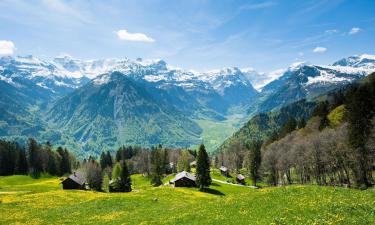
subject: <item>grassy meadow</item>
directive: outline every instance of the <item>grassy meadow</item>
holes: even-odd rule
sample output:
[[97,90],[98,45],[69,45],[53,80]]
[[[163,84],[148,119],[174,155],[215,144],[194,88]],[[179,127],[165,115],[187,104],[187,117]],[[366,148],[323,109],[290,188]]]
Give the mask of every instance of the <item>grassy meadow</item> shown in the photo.
[[75,190],[62,190],[61,183],[62,178],[53,177],[34,180],[26,176],[16,176],[0,177],[0,224],[375,224],[375,190],[371,189],[364,191],[331,187],[307,186],[293,186],[255,189],[218,183],[214,182],[210,189],[205,192],[201,192],[194,188],[175,188],[167,186],[157,187],[150,187],[148,178],[138,175],[132,176],[133,184],[133,193],[111,193]]

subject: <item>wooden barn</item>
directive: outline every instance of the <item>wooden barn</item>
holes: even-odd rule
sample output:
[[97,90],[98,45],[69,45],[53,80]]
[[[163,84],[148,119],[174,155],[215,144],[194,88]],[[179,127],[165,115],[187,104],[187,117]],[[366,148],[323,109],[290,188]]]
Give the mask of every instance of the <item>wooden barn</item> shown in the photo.
[[85,190],[86,188],[87,180],[86,182],[86,177],[85,173],[81,172],[75,172],[72,174],[62,182],[63,188],[64,189],[80,189]]
[[173,184],[174,184],[175,187],[195,187],[196,185],[196,177],[192,174],[185,171],[184,171],[177,174],[176,175],[174,179],[169,182]]
[[236,177],[237,184],[238,183],[244,185],[246,184],[245,179],[245,178],[242,174],[238,174]]
[[229,173],[229,171],[227,167],[223,166],[221,166],[220,169],[221,174],[227,177],[228,177]]

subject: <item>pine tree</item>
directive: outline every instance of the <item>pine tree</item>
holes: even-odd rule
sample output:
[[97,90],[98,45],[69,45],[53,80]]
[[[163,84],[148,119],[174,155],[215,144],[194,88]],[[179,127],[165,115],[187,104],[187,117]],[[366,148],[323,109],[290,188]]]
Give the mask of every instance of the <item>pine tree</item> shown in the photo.
[[349,142],[354,151],[355,164],[354,169],[356,178],[356,182],[357,186],[365,188],[371,186],[369,179],[370,174],[369,155],[369,151],[366,147],[366,143],[372,128],[371,119],[374,114],[374,107],[373,102],[371,96],[371,92],[370,88],[366,86],[363,86],[358,88],[354,88],[349,92],[348,97],[348,101],[346,105],[347,110],[347,114],[349,125]]
[[47,170],[49,174],[54,175],[58,175],[59,173],[58,174],[58,169],[56,157],[56,154],[50,150],[48,152],[48,165]]
[[18,152],[18,156],[17,158],[15,172],[16,174],[20,174],[24,175],[28,173],[28,166],[27,162],[26,153],[24,149],[20,148]]
[[196,162],[197,162],[196,173],[196,182],[200,190],[201,190],[210,185],[212,181],[210,175],[210,163],[208,155],[203,144],[201,144],[199,148],[199,149]]
[[252,142],[249,147],[250,152],[249,157],[249,170],[250,178],[252,179],[254,187],[255,185],[256,187],[258,179],[260,178],[259,174],[259,170],[261,163],[261,149],[262,143],[260,142]]
[[163,160],[162,149],[160,148],[156,148],[151,151],[151,184],[155,185],[153,186],[158,186],[162,184],[162,176],[164,171],[163,170],[163,165],[164,161]]
[[72,164],[71,159],[71,157],[67,149],[65,147],[64,152],[64,154],[66,162],[66,166],[67,170],[66,171],[67,173],[71,173]]
[[121,190],[125,192],[130,192],[132,190],[131,185],[132,185],[129,171],[125,160],[123,160],[121,164],[120,182],[121,186]]
[[68,173],[71,173],[71,164],[70,155],[67,149],[63,149],[60,145],[56,150],[59,155],[60,159],[60,163],[59,174],[61,176]]
[[112,167],[113,165],[112,157],[109,151],[107,151],[106,158],[107,166]]
[[29,138],[28,147],[29,161],[30,169],[30,173],[33,178],[39,178],[40,174],[42,171],[42,163],[40,159],[40,153],[39,155],[40,148],[38,144],[33,138]]
[[100,165],[103,171],[107,166],[107,162],[106,159],[107,161],[106,155],[103,151],[100,156]]

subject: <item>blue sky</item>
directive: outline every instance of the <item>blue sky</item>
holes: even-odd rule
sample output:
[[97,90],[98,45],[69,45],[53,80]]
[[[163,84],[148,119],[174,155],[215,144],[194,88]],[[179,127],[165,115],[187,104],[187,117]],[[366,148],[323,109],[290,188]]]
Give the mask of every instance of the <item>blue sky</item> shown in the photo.
[[340,58],[355,54],[375,54],[375,0],[369,0],[258,0],[251,1],[199,0],[182,1],[136,0],[129,1],[117,0],[98,1],[92,0],[43,0],[39,1],[27,0],[0,0],[0,55],[10,54],[19,55],[31,54],[44,58],[52,58],[57,55],[67,54],[77,58],[87,59],[117,57],[140,58],[161,58],[173,65],[188,69],[205,70],[229,66],[252,67],[259,71],[267,72],[286,67],[297,60],[320,64],[328,64]]

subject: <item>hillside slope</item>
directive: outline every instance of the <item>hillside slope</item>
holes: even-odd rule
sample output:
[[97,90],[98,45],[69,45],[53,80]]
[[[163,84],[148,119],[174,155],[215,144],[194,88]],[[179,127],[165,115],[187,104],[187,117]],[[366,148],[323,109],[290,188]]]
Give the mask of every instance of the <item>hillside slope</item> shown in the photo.
[[2,215],[0,219],[0,224],[21,223],[64,224],[77,223],[77,218],[85,218],[78,222],[82,224],[212,224],[322,224],[375,224],[375,219],[372,214],[375,204],[374,190],[363,191],[334,187],[308,186],[297,186],[254,189],[224,184],[215,182],[207,192],[202,192],[194,188],[151,187],[148,179],[139,175],[133,175],[132,178],[134,191],[129,193],[112,193],[72,190],[62,190],[60,178],[48,178],[36,180],[23,176],[0,177],[0,181],[2,201],[0,208]]

